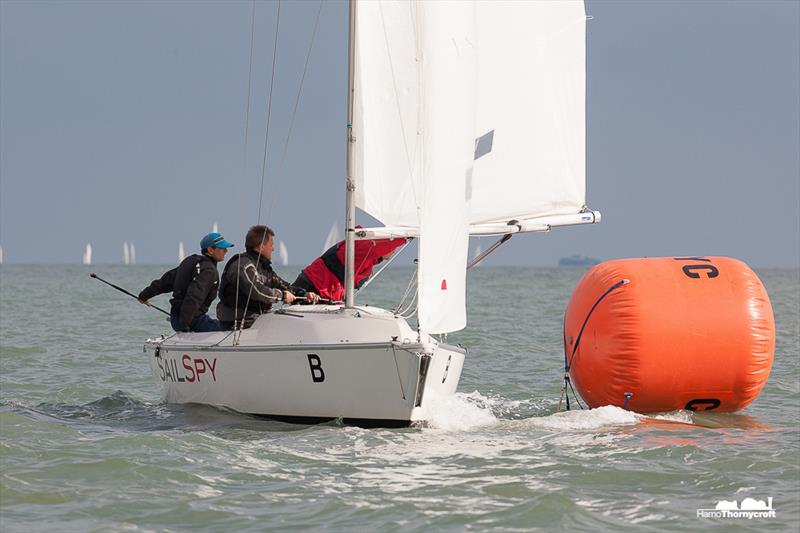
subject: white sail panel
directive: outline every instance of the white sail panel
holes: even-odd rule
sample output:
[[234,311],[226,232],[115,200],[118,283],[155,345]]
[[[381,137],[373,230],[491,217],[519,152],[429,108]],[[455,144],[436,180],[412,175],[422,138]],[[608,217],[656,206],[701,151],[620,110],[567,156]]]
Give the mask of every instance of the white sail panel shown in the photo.
[[356,57],[353,172],[356,183],[356,205],[385,224],[419,228],[420,241],[418,275],[419,327],[427,333],[440,333],[462,329],[466,323],[465,302],[465,270],[468,244],[467,205],[465,201],[465,184],[473,163],[475,96],[475,6],[470,2],[414,2],[403,1],[359,1],[356,25]]
[[476,2],[478,80],[475,169],[470,191],[470,223],[481,223],[579,212],[585,204],[585,10],[583,0],[491,1]]
[[336,244],[340,241],[339,234],[338,226],[336,222],[334,222],[331,227],[329,231],[323,247],[321,253],[323,253],[331,247]]
[[421,41],[425,56],[422,63],[423,93],[422,125],[423,163],[420,201],[421,205],[418,280],[418,322],[421,330],[430,333],[443,333],[462,329],[466,324],[466,269],[468,246],[467,204],[465,200],[466,183],[473,166],[474,140],[473,136],[475,87],[474,8],[472,2],[421,2]]
[[[353,177],[356,183],[356,205],[388,226],[418,228],[420,239],[419,288],[419,320],[422,329],[432,333],[458,330],[465,322],[463,281],[467,255],[469,225],[504,223],[511,219],[525,220],[579,213],[585,205],[585,13],[583,0],[530,1],[420,2],[401,0],[359,0],[356,26]],[[465,143],[469,144],[468,157],[463,156]]]
[[355,39],[355,94],[353,127],[356,140],[353,152],[353,175],[356,182],[355,201],[357,206],[386,225],[419,226],[419,196],[422,149],[420,134],[421,90],[420,67],[418,52],[418,12],[424,4],[402,0],[378,1],[358,0]]

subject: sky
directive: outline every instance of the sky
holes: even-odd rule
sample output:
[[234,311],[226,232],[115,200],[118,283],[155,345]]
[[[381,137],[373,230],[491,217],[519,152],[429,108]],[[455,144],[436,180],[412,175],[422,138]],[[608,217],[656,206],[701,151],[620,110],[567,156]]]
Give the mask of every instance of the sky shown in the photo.
[[[179,240],[192,253],[215,221],[224,235],[241,250],[246,228],[260,220],[272,227],[288,247],[291,264],[307,265],[319,254],[332,223],[344,224],[347,12],[343,1],[324,2],[296,114],[294,107],[319,4],[316,0],[281,2],[263,196],[260,188],[278,3],[257,1],[253,66],[250,72],[251,1],[0,1],[0,242],[6,263],[80,263],[85,244],[92,243],[95,263],[121,263],[123,240],[135,243],[138,263],[174,264]],[[800,2],[796,0],[587,1],[587,37],[587,205],[603,213],[602,224],[516,236],[485,261],[489,265],[554,266],[560,257],[577,253],[601,259],[650,256],[717,255],[736,257],[757,268],[800,266]],[[250,114],[246,114],[249,76],[251,91]],[[375,223],[362,213],[357,220],[366,225]]]

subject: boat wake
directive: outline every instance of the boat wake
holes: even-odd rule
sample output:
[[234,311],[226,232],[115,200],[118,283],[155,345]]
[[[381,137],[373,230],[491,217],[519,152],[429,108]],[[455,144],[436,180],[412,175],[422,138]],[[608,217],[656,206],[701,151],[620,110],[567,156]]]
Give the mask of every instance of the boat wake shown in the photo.
[[472,429],[487,426],[498,425],[505,428],[536,429],[547,431],[590,431],[623,426],[670,424],[696,425],[691,412],[685,411],[677,411],[652,415],[644,415],[613,406],[605,406],[593,409],[554,412],[555,406],[552,401],[543,399],[511,400],[498,395],[486,395],[476,391],[470,393],[457,393],[453,396],[437,399],[425,412],[426,421],[416,427],[450,431],[468,431]]
[[463,431],[478,427],[491,425],[496,423],[498,419],[493,412],[491,406],[494,401],[476,391],[470,394],[458,393],[451,395],[428,398],[434,401],[426,401],[423,410],[425,421],[417,426],[452,431]]
[[[423,412],[426,421],[413,424],[414,428],[427,432],[466,432],[488,428],[505,431],[592,432],[618,428],[640,426],[666,430],[687,427],[718,429],[732,428],[745,429],[763,429],[767,427],[748,415],[696,413],[684,410],[648,415],[628,411],[615,406],[607,406],[591,409],[555,412],[556,404],[550,399],[511,400],[502,396],[474,391],[436,398]],[[15,402],[3,402],[5,407],[33,419],[57,421],[75,426],[84,431],[158,431],[171,430],[194,431],[227,431],[284,432],[304,429],[307,425],[282,422],[206,405],[188,404],[183,405],[143,402],[128,395],[121,390],[87,404],[43,403],[33,406]],[[340,419],[323,425],[341,425]]]

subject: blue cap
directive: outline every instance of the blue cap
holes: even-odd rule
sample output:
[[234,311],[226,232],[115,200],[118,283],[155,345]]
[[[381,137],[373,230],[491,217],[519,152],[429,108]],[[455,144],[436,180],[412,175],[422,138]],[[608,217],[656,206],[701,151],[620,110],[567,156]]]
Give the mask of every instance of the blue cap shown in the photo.
[[208,247],[225,248],[230,248],[234,246],[233,244],[225,240],[220,233],[211,233],[202,238],[200,242],[200,247],[201,251],[205,251]]

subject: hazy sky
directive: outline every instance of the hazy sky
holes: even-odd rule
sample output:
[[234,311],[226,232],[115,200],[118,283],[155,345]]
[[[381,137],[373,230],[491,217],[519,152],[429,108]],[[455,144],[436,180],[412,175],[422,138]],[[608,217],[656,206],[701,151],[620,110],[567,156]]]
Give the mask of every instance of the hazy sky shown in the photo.
[[[216,220],[225,236],[242,250],[243,234],[257,220],[267,101],[277,2],[258,1],[249,142],[245,164],[245,119],[252,5],[250,1],[0,1],[0,241],[7,263],[36,262],[79,263],[86,242],[92,243],[96,263],[119,263],[124,240],[135,243],[139,263],[175,263],[178,240],[192,253]],[[554,265],[561,256],[579,253],[601,258],[696,254],[736,256],[754,267],[798,267],[800,256],[800,1],[635,1],[587,1],[588,22],[588,204],[603,213],[603,224],[514,237],[486,262],[490,264]],[[319,254],[330,225],[343,220],[346,63],[346,2],[325,2],[291,139],[283,157],[290,118],[319,2],[282,2],[262,219],[287,243],[292,264],[306,264]]]

